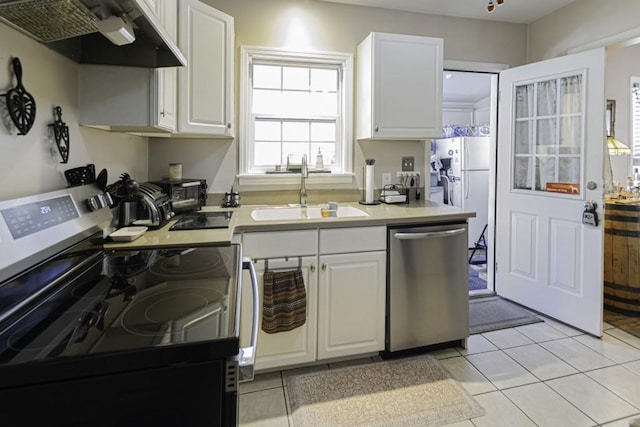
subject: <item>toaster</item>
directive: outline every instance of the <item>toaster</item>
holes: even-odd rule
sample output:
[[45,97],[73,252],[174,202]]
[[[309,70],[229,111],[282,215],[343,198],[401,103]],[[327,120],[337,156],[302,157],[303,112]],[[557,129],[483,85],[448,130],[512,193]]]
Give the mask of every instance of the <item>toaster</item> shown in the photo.
[[140,184],[138,191],[138,204],[136,214],[137,222],[145,225],[151,228],[159,228],[168,222],[176,214],[173,212],[171,200],[167,194],[158,185],[147,182]]

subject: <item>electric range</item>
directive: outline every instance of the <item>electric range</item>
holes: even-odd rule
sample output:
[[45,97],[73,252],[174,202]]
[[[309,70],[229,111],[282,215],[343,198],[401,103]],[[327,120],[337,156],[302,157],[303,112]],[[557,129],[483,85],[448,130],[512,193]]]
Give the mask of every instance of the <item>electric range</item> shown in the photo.
[[[0,203],[0,251],[8,256],[0,259],[0,399],[3,403],[3,416],[22,426],[70,425],[237,425],[237,386],[240,375],[252,376],[253,349],[239,349],[239,316],[242,268],[251,268],[251,262],[242,263],[241,245],[103,251],[103,229],[112,219],[108,208],[89,212],[86,200],[100,191],[95,186],[84,186]],[[252,272],[254,299],[257,294],[255,276]]]

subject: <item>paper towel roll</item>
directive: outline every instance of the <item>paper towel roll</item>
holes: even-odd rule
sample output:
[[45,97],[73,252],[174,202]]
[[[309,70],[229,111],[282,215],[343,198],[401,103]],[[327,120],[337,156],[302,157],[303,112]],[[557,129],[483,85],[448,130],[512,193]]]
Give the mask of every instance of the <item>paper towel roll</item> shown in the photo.
[[365,197],[364,199],[365,203],[372,203],[374,200],[374,165],[365,165]]

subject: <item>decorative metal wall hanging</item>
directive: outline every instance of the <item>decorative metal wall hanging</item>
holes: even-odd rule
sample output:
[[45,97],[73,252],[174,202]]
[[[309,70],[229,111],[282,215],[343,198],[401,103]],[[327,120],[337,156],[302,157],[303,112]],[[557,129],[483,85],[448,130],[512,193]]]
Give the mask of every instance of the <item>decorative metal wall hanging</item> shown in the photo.
[[70,144],[69,129],[67,125],[62,120],[62,110],[60,106],[56,106],[54,110],[55,114],[57,117],[54,122],[55,123],[48,125],[53,128],[55,141],[59,152],[62,159],[62,163],[67,163],[69,156]]
[[12,64],[15,76],[17,80],[17,84],[15,88],[11,89],[5,94],[7,107],[10,116],[14,124],[19,131],[18,135],[26,135],[34,124],[36,113],[36,105],[34,97],[29,93],[25,89],[22,82],[22,67],[19,58],[13,57]]

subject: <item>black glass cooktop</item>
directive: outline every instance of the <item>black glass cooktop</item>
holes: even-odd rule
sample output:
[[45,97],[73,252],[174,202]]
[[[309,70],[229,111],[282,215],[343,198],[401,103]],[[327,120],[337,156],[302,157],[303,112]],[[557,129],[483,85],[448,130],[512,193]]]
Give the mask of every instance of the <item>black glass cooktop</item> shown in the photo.
[[[0,324],[0,373],[8,366],[19,366],[27,362],[76,360],[80,357],[114,356],[143,350],[176,347],[175,352],[185,349],[184,358],[193,353],[195,346],[203,344],[210,355],[215,350],[225,357],[233,354],[237,345],[238,273],[240,250],[238,244],[229,246],[110,252],[75,277],[63,280],[33,307],[28,307]],[[11,295],[14,289],[26,286],[25,281],[20,278],[0,285],[2,307],[12,303]],[[4,374],[0,374],[0,390],[11,381],[28,381],[17,374],[10,381]],[[48,262],[53,274],[64,268],[66,257],[60,262]],[[29,281],[40,280],[40,276],[29,275]],[[61,371],[59,375],[72,375]]]
[[227,228],[233,213],[232,211],[215,211],[211,212],[195,212],[184,214],[169,230],[189,230],[204,229]]

